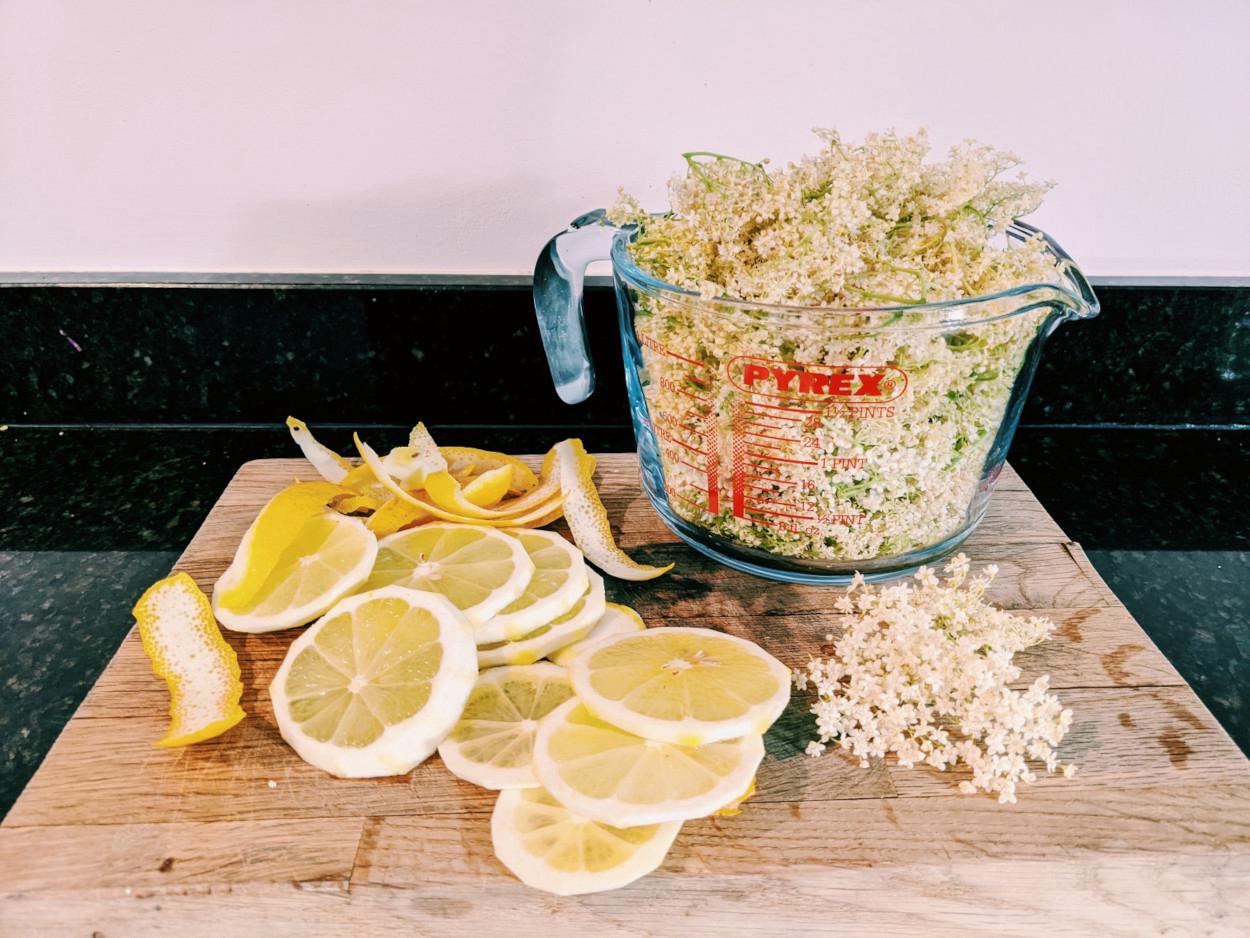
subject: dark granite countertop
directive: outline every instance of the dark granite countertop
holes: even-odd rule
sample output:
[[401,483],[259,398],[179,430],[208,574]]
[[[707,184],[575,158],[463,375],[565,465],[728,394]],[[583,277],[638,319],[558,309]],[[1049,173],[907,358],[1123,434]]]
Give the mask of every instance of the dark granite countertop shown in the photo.
[[[5,813],[131,626],[130,607],[145,585],[165,574],[239,464],[251,458],[294,455],[285,429],[113,428],[103,429],[10,428],[0,432],[0,489],[9,499],[0,521],[0,778],[0,814]],[[1250,433],[1225,431],[1022,427],[1012,453],[1013,463],[1070,536],[1084,545],[1103,576],[1243,749],[1250,748]],[[492,445],[516,451],[543,449],[553,437],[544,427],[490,433]],[[590,449],[627,449],[633,444],[622,427],[600,427],[582,432]],[[448,443],[480,441],[482,429],[443,427],[437,435]],[[325,434],[332,446],[346,444],[346,431]]]

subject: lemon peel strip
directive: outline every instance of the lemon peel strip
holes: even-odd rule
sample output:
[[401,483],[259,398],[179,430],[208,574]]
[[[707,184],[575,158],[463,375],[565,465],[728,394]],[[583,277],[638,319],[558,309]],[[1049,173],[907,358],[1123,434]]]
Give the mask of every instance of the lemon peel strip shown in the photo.
[[133,608],[142,644],[156,675],[164,679],[170,693],[170,723],[165,736],[153,744],[162,747],[184,746],[220,735],[242,720],[245,714],[239,703],[243,689],[237,657],[232,647],[225,641],[213,616],[209,600],[187,573],[181,572],[160,580],[147,589]]
[[292,437],[306,458],[322,478],[331,483],[341,483],[351,469],[350,465],[344,458],[315,439],[306,423],[292,416],[288,416],[286,422]]
[[622,551],[615,543],[606,510],[593,483],[594,463],[579,439],[569,439],[557,444],[554,450],[557,454],[561,489],[564,496],[564,515],[576,544],[589,560],[605,572],[620,579],[635,581],[650,580],[670,571],[674,563],[661,567],[639,564]]

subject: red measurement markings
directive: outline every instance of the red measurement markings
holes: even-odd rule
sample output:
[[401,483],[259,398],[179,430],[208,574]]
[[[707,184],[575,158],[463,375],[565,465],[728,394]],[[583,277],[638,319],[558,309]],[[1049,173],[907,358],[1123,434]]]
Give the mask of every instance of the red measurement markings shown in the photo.
[[797,481],[785,480],[767,476],[745,474],[743,478],[747,479],[767,481],[774,484],[787,485],[797,485]]
[[719,514],[720,486],[719,474],[720,470],[719,433],[716,424],[717,415],[713,407],[704,415],[705,430],[702,435],[707,452],[706,461],[706,493],[708,504],[707,511],[714,515]]
[[678,387],[674,386],[671,389],[691,399],[704,404],[710,403],[710,398],[704,398],[684,390]]
[[780,426],[756,421],[744,421],[743,426],[746,427],[756,427],[770,430],[783,431],[791,428],[781,424]]
[[684,460],[673,458],[670,454],[670,459],[674,462],[692,469],[698,472],[706,474],[707,470],[707,466],[698,466]]
[[808,460],[792,459],[747,451],[746,455],[758,458],[767,462],[782,462],[792,464],[815,466],[819,462],[812,460]]
[[738,402],[735,406],[731,421],[731,435],[732,441],[731,464],[732,510],[735,517],[746,520],[745,507],[745,494],[744,483],[746,475],[746,464],[745,460],[746,444],[742,426],[744,418],[742,405]]
[[800,441],[791,438],[775,436],[773,435],[758,433],[751,431],[744,431],[748,436],[763,439],[773,440],[788,443],[796,443]]
[[808,515],[804,515],[775,511],[752,506],[748,506],[748,510],[753,512],[765,514],[770,516],[792,518],[807,521],[812,521],[816,520],[814,516]]
[[674,443],[693,453],[704,456],[708,455],[707,451],[696,448],[682,441],[674,436],[670,436],[669,441]]
[[[757,400],[751,400],[751,406],[789,413],[797,413],[811,415],[818,415],[823,413],[823,409],[809,409],[789,407],[765,403]],[[779,417],[774,417],[770,415],[770,419],[783,419]]]
[[745,483],[746,488],[767,492],[773,494],[780,494],[780,492],[773,486],[782,480],[769,479],[767,485],[756,482],[751,482]]
[[758,413],[748,409],[744,411],[745,417],[753,418],[758,421],[761,420],[781,422],[783,424],[803,423],[806,418],[792,417],[783,414],[771,413]]
[[777,508],[788,508],[800,510],[809,510],[810,506],[806,505],[753,497],[752,501],[756,506],[764,505]]
[[762,443],[754,439],[750,439],[747,444],[775,453],[790,454],[789,450],[777,446],[773,444]]
[[692,360],[670,350],[649,336],[642,336],[642,345],[656,352],[681,361],[696,367],[705,368],[711,367],[706,363]]
[[692,506],[702,511],[707,511],[708,507],[694,500],[683,495],[680,492],[674,491],[671,494],[676,498],[683,502]]

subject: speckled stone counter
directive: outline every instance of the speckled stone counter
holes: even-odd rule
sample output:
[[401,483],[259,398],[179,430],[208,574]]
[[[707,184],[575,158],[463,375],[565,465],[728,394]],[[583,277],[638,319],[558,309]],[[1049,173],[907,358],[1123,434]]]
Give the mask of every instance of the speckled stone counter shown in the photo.
[[[265,429],[10,429],[0,432],[0,491],[8,496],[0,532],[0,814],[7,810],[131,625],[130,608],[146,584],[165,574],[239,464],[251,458],[294,455],[286,430],[276,423]],[[1025,427],[1018,436],[1011,460],[1070,536],[1084,543],[1100,572],[1245,751],[1250,749],[1250,510],[1250,432],[1046,429]],[[435,428],[441,441],[480,442],[515,451],[544,450],[565,428]],[[581,432],[591,449],[629,449],[633,444],[626,427],[593,427]],[[377,440],[403,439],[399,427],[370,431]],[[345,445],[346,431],[325,434],[332,445]]]

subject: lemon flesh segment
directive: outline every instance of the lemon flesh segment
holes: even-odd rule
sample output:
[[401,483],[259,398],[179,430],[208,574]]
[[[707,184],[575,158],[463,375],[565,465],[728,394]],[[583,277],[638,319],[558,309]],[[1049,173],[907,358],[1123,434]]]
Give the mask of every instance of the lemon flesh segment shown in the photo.
[[534,787],[538,784],[531,767],[533,737],[537,722],[574,695],[564,668],[546,662],[521,666],[492,668],[481,672],[457,724],[437,749],[447,768],[458,777],[484,788],[496,790]]
[[475,526],[432,523],[390,535],[379,542],[378,553],[364,588],[372,589],[393,584],[442,594],[475,626],[486,621],[522,595],[535,572],[534,563],[519,541],[493,529]]
[[253,600],[279,563],[297,531],[309,520],[326,513],[325,506],[333,499],[349,492],[340,485],[327,482],[294,483],[268,500],[246,531],[228,571],[233,570],[228,587],[223,587],[224,575],[214,589],[214,600],[231,606],[243,605]]
[[559,508],[561,499],[558,493],[553,497],[525,514],[489,520],[478,519],[444,509],[430,502],[420,499],[402,487],[389,475],[377,453],[356,434],[354,439],[358,452],[377,480],[395,497],[444,521],[504,527],[520,527],[553,517],[553,512]]
[[537,476],[522,460],[508,454],[469,447],[449,446],[440,446],[439,450],[446,461],[448,470],[458,476],[464,473],[479,475],[487,471],[507,465],[513,469],[509,492],[515,495],[525,494],[538,486],[539,482]]
[[304,625],[321,615],[341,598],[357,590],[366,581],[377,554],[378,541],[362,520],[326,510],[289,531],[272,567],[255,592],[245,601],[232,601],[236,581],[249,573],[254,547],[268,535],[264,531],[255,534],[256,522],[245,535],[233,562],[214,586],[212,607],[219,622],[230,630],[251,633],[272,631]]
[[542,788],[501,791],[491,817],[492,844],[497,859],[528,887],[563,896],[601,892],[626,886],[656,869],[661,864],[681,828],[680,821],[622,829],[574,815]]
[[404,774],[428,757],[457,722],[477,676],[471,628],[464,616],[440,595],[390,586],[344,599],[293,643],[269,688],[280,733],[302,759],[334,776],[359,778]]
[[513,470],[511,466],[506,465],[487,471],[475,477],[464,485],[462,490],[465,499],[472,505],[487,508],[496,505],[504,499],[510,489]]
[[188,574],[184,572],[162,579],[148,588],[133,608],[143,646],[156,674],[165,680],[170,694],[170,723],[165,736],[153,745],[168,747],[188,745],[220,735],[240,721],[246,715],[240,706],[242,687],[237,656],[221,635],[207,598]]
[[332,483],[341,483],[348,474],[351,468],[350,464],[340,455],[317,441],[306,424],[296,418],[288,416],[286,423],[293,439],[300,448],[305,457],[323,479]]
[[570,439],[557,444],[555,448],[558,458],[561,491],[563,495],[563,513],[576,543],[588,559],[606,573],[620,579],[636,581],[652,579],[672,570],[674,563],[662,567],[639,564],[623,552],[615,543],[606,511],[593,483],[594,463],[586,453],[580,440]]
[[763,737],[757,734],[691,747],[645,739],[596,718],[579,699],[573,697],[541,722],[534,740],[533,770],[541,785],[570,810],[591,819],[621,827],[677,821],[706,816],[725,806],[746,790],[764,755]]
[[709,629],[669,627],[610,637],[586,646],[569,663],[570,675],[578,694],[597,716],[640,736],[691,747],[766,731],[787,707],[790,694],[790,672],[785,666],[754,643]]
[[564,647],[549,655],[551,661],[565,667],[580,650],[595,642],[613,635],[629,633],[646,630],[646,625],[636,611],[630,607],[614,603],[606,603],[604,613],[585,637]]
[[476,629],[476,637],[479,645],[519,638],[558,618],[571,610],[590,585],[588,570],[579,550],[565,538],[553,532],[534,530],[523,530],[505,535],[514,537],[521,545],[534,564],[534,574],[521,595]]
[[589,587],[569,611],[551,622],[515,640],[478,645],[479,667],[490,668],[502,665],[523,665],[538,661],[586,637],[606,613],[605,586],[602,576],[587,568]]

